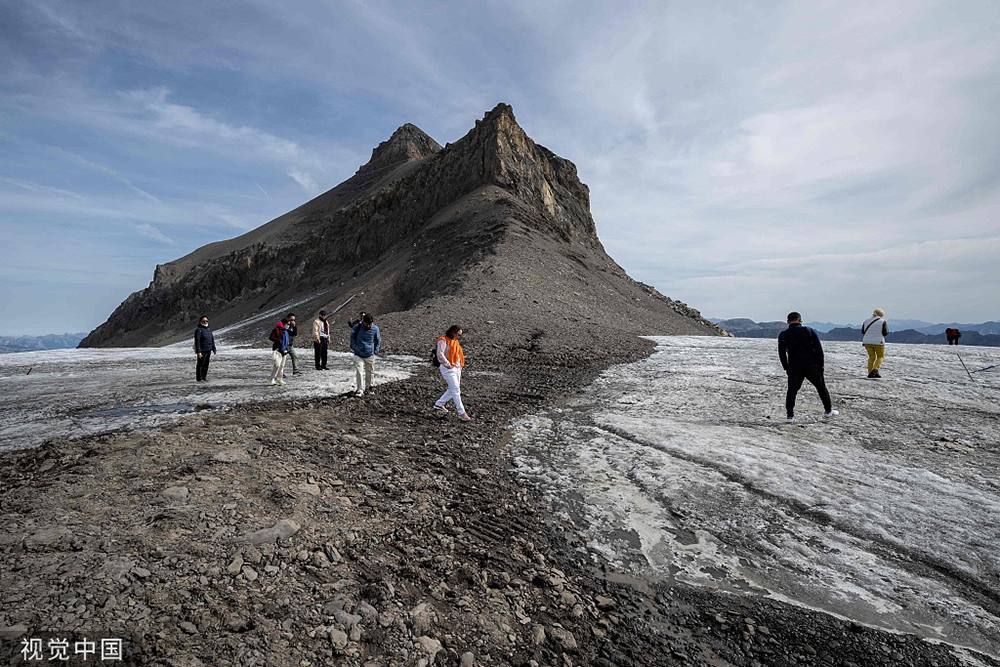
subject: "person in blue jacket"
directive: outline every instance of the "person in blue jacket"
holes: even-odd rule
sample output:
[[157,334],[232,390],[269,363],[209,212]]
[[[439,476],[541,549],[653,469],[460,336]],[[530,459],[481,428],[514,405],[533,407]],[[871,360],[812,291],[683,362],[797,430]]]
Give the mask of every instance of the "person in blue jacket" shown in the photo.
[[194,350],[197,356],[196,373],[196,382],[207,381],[207,374],[212,353],[213,354],[218,354],[214,340],[214,336],[209,326],[209,318],[206,316],[201,316],[199,325],[196,329],[194,335]]
[[381,341],[379,327],[373,323],[373,318],[366,313],[360,321],[353,326],[350,341],[351,348],[354,353],[353,359],[356,373],[356,388],[355,397],[362,397],[366,391],[373,394],[374,362],[380,348]]

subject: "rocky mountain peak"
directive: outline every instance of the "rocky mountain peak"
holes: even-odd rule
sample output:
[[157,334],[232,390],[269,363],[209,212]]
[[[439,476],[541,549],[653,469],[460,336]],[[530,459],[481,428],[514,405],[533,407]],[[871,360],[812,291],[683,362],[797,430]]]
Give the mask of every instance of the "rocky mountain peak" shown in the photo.
[[454,145],[454,150],[476,155],[474,162],[482,165],[482,177],[485,182],[503,188],[534,208],[546,218],[553,229],[565,240],[582,240],[598,244],[596,226],[590,213],[589,188],[580,181],[574,164],[533,141],[517,123],[512,107],[505,103],[499,103],[480,120],[471,131]]
[[423,159],[441,150],[441,146],[432,138],[415,125],[408,123],[398,128],[389,139],[379,144],[372,152],[372,156],[368,163],[360,168],[359,172],[386,169],[407,161]]
[[[632,280],[603,250],[590,212],[589,189],[580,181],[574,164],[533,141],[518,124],[510,105],[501,103],[484,115],[466,135],[444,148],[412,123],[403,125],[373,150],[371,159],[352,178],[272,221],[235,239],[213,243],[156,269],[152,284],[128,297],[81,346],[159,345],[188,337],[201,313],[213,312],[213,323],[232,340],[253,340],[275,315],[293,308],[307,315],[362,296],[366,312],[398,313],[397,332],[406,331],[414,343],[405,349],[416,352],[436,336],[439,322],[454,319],[453,300],[478,308],[465,314],[469,321],[497,322],[516,312],[507,324],[517,330],[550,330],[555,322],[576,322],[582,327],[633,318],[651,332],[716,332],[696,312]],[[428,317],[427,307],[440,309]],[[507,295],[498,306],[498,294]]]

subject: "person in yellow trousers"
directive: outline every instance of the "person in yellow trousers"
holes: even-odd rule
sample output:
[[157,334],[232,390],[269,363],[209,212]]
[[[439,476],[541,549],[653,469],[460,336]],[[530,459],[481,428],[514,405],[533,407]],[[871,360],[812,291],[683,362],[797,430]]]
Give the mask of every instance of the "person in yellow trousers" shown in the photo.
[[464,365],[464,355],[459,340],[463,332],[459,325],[452,325],[445,334],[437,339],[436,348],[437,359],[440,364],[440,372],[448,387],[445,393],[435,402],[434,407],[436,411],[446,413],[450,411],[444,406],[449,400],[453,401],[460,420],[467,421],[471,419],[462,403],[460,386],[462,369]]
[[876,308],[871,316],[862,323],[863,345],[868,354],[868,378],[873,379],[881,378],[879,371],[885,356],[885,337],[889,332],[884,309]]

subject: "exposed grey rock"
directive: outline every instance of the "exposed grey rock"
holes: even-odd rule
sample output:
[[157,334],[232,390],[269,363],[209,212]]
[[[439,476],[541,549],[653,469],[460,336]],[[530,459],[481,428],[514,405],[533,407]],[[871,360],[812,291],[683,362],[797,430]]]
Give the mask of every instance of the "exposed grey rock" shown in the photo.
[[560,627],[550,627],[548,631],[549,636],[559,647],[563,651],[568,653],[576,651],[578,647],[577,642],[572,632]]
[[357,613],[366,619],[371,620],[376,618],[378,614],[377,610],[367,602],[361,601],[356,605],[355,610]]
[[312,555],[311,561],[313,565],[319,568],[326,568],[330,566],[330,562],[325,553],[321,551],[315,551]]
[[240,573],[242,570],[244,562],[243,555],[237,554],[231,563],[226,568],[228,573],[234,576]]
[[275,542],[276,540],[285,539],[293,535],[300,530],[300,525],[295,521],[288,519],[282,519],[277,522],[271,527],[262,529],[243,536],[242,541],[257,545]]
[[411,610],[409,614],[409,625],[414,635],[425,635],[431,631],[434,623],[434,616],[432,612],[425,603],[420,603]]
[[230,450],[217,453],[211,458],[218,462],[229,463],[248,462],[252,459],[246,450]]
[[185,486],[172,486],[164,489],[161,494],[167,501],[183,501],[187,499],[189,495],[189,489]]
[[50,526],[38,530],[28,536],[24,540],[25,547],[31,550],[37,550],[54,547],[58,545],[68,543],[72,537],[71,531],[66,526]]
[[324,548],[325,553],[330,563],[336,564],[342,561],[343,559],[340,553],[333,545],[327,544]]
[[350,629],[362,621],[362,617],[359,615],[349,613],[340,609],[334,611],[334,618],[343,628]]
[[98,571],[98,575],[117,580],[122,580],[132,569],[135,565],[134,561],[128,558],[117,556],[110,556],[104,563]]
[[329,631],[329,636],[330,642],[333,648],[338,651],[343,651],[348,646],[349,640],[347,633],[340,629],[336,628],[331,628]]
[[321,492],[320,488],[317,484],[307,483],[302,483],[296,486],[296,490],[300,493],[315,496],[320,496]]
[[616,603],[614,599],[604,596],[598,595],[594,597],[597,608],[603,611],[607,611],[612,610],[616,607]]
[[415,640],[419,650],[428,655],[429,664],[433,664],[436,656],[442,649],[442,645],[439,640],[428,636],[420,636]]

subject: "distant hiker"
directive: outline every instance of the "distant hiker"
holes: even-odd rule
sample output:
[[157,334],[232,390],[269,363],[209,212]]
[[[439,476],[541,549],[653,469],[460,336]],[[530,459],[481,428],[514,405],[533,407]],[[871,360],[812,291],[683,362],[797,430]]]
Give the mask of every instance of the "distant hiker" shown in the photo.
[[945,332],[947,339],[949,345],[959,345],[958,340],[961,336],[960,331],[956,328],[947,328]]
[[884,309],[876,308],[871,316],[862,323],[863,345],[868,354],[868,378],[876,379],[881,378],[879,371],[885,356],[885,336],[889,334]]
[[364,311],[360,311],[357,319],[353,319],[349,318],[348,323],[348,328],[352,330],[354,329],[354,327],[363,322],[363,320],[366,314]]
[[313,324],[313,340],[316,370],[327,370],[327,359],[330,334],[330,327],[325,310],[321,310],[318,317]]
[[356,397],[361,397],[366,392],[373,393],[374,366],[375,356],[379,353],[381,340],[378,326],[374,324],[371,316],[365,313],[360,322],[353,327],[350,339],[350,343],[354,356],[353,360],[356,372]]
[[440,412],[447,413],[446,403],[452,399],[459,418],[464,421],[471,420],[462,402],[460,385],[462,370],[464,366],[464,354],[459,341],[464,331],[457,325],[452,325],[443,336],[437,339],[437,359],[440,364],[440,372],[448,387],[447,391],[435,402],[434,409]]
[[289,336],[288,356],[290,357],[292,364],[292,375],[299,375],[300,373],[297,369],[297,356],[294,350],[294,339],[297,334],[297,327],[295,313],[289,313],[287,317],[287,324],[286,328],[288,332]]
[[788,378],[786,402],[787,423],[794,423],[794,410],[796,395],[804,380],[808,379],[817,389],[825,410],[824,417],[829,419],[836,416],[840,413],[832,408],[832,402],[824,378],[824,355],[818,334],[814,329],[802,325],[801,315],[797,312],[790,312],[787,317],[788,328],[778,335],[778,348],[779,358]]
[[212,354],[217,352],[213,333],[209,327],[209,318],[206,316],[201,316],[199,325],[196,329],[194,335],[194,350],[197,356],[196,373],[196,382],[207,381],[207,374]]
[[283,378],[285,359],[288,353],[290,340],[287,328],[287,317],[277,323],[269,337],[272,343],[272,353],[273,369],[270,381],[270,385],[284,385],[286,384]]

